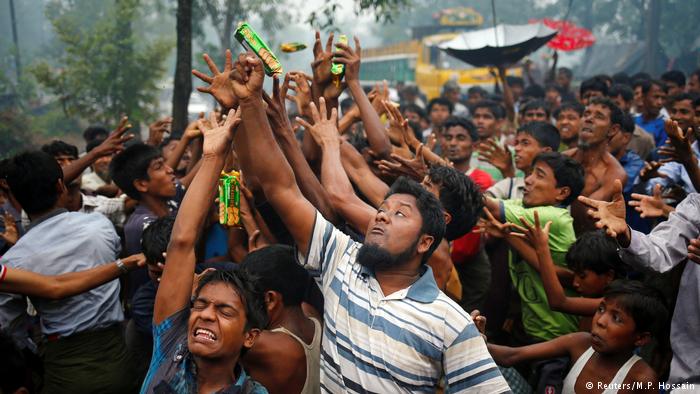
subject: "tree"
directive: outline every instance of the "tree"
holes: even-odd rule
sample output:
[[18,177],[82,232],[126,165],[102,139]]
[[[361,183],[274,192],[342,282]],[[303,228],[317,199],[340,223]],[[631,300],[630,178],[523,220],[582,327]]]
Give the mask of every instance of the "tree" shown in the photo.
[[172,105],[172,119],[173,117],[172,129],[175,133],[179,133],[185,130],[188,122],[188,105],[190,96],[192,89],[192,79],[191,75],[192,63],[192,0],[178,0],[177,17],[177,48]]
[[44,60],[30,69],[40,84],[59,98],[68,116],[79,116],[88,120],[112,124],[123,114],[128,114],[133,121],[138,122],[152,117],[159,92],[155,82],[164,74],[163,62],[173,46],[169,42],[159,39],[151,43],[145,43],[132,31],[132,23],[138,20],[139,0],[117,0],[110,6],[100,8],[100,13],[86,24],[81,16],[85,11],[82,6],[91,7],[88,0],[79,0],[63,2],[57,0],[49,4],[47,13],[59,41],[66,48],[56,61],[57,68]]

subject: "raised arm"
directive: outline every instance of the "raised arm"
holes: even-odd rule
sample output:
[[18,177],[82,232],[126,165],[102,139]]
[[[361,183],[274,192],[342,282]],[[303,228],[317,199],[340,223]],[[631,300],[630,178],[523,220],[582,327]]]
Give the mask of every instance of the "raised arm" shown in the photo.
[[85,292],[117,278],[123,274],[138,267],[143,267],[146,261],[143,254],[136,254],[114,262],[106,264],[87,270],[52,276],[48,276],[28,271],[5,267],[6,271],[4,280],[0,274],[0,291],[38,297],[47,299],[56,300],[72,296]]
[[506,70],[504,66],[500,66],[498,69],[498,75],[501,82],[503,86],[503,93],[504,103],[506,110],[507,118],[509,122],[513,123],[515,120],[515,106],[513,94],[511,89],[507,82],[506,77]]
[[561,312],[585,316],[592,316],[600,304],[601,298],[567,297],[557,276],[556,267],[552,259],[548,243],[549,237],[549,230],[552,222],[550,220],[541,228],[538,211],[534,211],[534,225],[530,225],[524,218],[521,218],[522,227],[517,228],[522,232],[513,234],[522,234],[535,249],[539,263],[539,271],[545,291],[550,309]]
[[355,193],[345,171],[342,166],[340,150],[342,145],[348,145],[339,138],[337,130],[333,127],[320,127],[320,125],[316,125],[306,128],[322,150],[321,181],[326,190],[333,206],[345,220],[349,222],[351,226],[361,233],[366,231],[370,221],[376,214],[376,209],[362,201]]
[[205,74],[197,70],[192,70],[192,74],[209,85],[205,86],[197,87],[198,91],[212,95],[221,106],[224,112],[237,107],[237,99],[234,93],[230,79],[232,68],[232,58],[231,51],[227,49],[225,53],[225,63],[224,70],[220,71],[208,54],[204,54],[203,58],[207,64],[212,74],[211,76]]
[[[204,138],[202,163],[184,197],[174,224],[170,242],[168,246],[166,261],[161,281],[156,296],[153,319],[155,324],[159,324],[170,316],[186,307],[190,301],[194,270],[196,261],[195,252],[195,246],[212,203],[217,189],[216,185],[230,147],[234,129],[240,121],[240,113],[230,110],[224,124],[206,132]],[[213,125],[218,124],[213,113],[210,120]]]
[[384,199],[389,190],[389,186],[376,176],[372,171],[362,155],[349,143],[344,143],[340,145],[340,150],[343,167],[347,175],[374,208],[378,207]]
[[[176,169],[181,159],[190,143],[191,142],[201,137],[202,133],[199,128],[199,119],[188,124],[187,128],[182,135],[175,148],[166,162],[166,165],[171,168]],[[203,113],[200,114],[200,119],[203,118]]]
[[119,152],[124,149],[124,143],[134,138],[134,134],[124,134],[132,127],[128,122],[128,117],[124,116],[115,130],[99,145],[84,155],[63,168],[64,182],[67,185],[80,176],[86,168],[93,164],[99,157],[109,156]]
[[355,36],[355,49],[341,43],[337,44],[338,50],[334,56],[335,62],[345,64],[345,79],[351,94],[360,111],[361,118],[363,122],[368,141],[371,148],[376,154],[382,158],[388,158],[391,153],[391,144],[378,115],[361,86],[359,78],[360,66],[360,55],[361,51],[359,39]]
[[510,347],[491,344],[487,344],[488,350],[496,363],[501,366],[512,366],[525,361],[530,361],[541,360],[565,356],[570,356],[573,361],[579,356],[578,348],[580,348],[582,343],[588,343],[590,347],[590,334],[581,332],[564,335],[556,338],[552,340],[531,345],[519,347]]
[[288,162],[293,169],[296,181],[302,193],[321,213],[326,219],[333,223],[338,223],[338,218],[326,192],[306,160],[296,139],[285,108],[285,100],[290,77],[288,73],[280,89],[279,80],[275,77],[273,81],[273,98],[263,92],[263,97],[267,105],[266,111],[274,134],[281,149]]
[[233,78],[233,86],[235,94],[239,98],[243,127],[235,136],[235,143],[242,165],[246,164],[254,174],[248,174],[256,177],[267,199],[277,212],[292,235],[300,251],[306,253],[312,234],[316,213],[316,209],[302,194],[297,186],[293,172],[275,140],[263,106],[262,89],[264,74],[260,60],[248,53],[240,55],[234,67]]

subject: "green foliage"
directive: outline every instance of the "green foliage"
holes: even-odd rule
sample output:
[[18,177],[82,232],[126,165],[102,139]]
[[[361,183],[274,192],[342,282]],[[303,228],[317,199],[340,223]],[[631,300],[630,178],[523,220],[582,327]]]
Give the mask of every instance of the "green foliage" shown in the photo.
[[[399,14],[402,9],[406,8],[411,4],[410,0],[354,0],[352,4],[356,15],[367,13],[373,13],[376,22],[383,24],[393,22]],[[337,0],[329,0],[318,10],[311,13],[305,21],[315,28],[325,30],[335,30],[333,27],[335,23],[335,14],[338,9],[350,2]]]
[[[138,20],[139,1],[135,0],[116,0],[112,6],[93,9],[90,1],[76,1],[69,4],[56,0],[47,7],[47,15],[53,26],[59,42],[64,46],[64,52],[53,62],[56,66],[43,61],[30,68],[31,72],[46,89],[58,98],[69,117],[77,116],[94,122],[113,123],[123,114],[128,114],[133,122],[138,122],[153,116],[159,90],[155,83],[163,76],[165,70],[163,62],[172,48],[172,43],[161,39],[147,44],[132,29],[132,23]],[[93,14],[93,18],[85,18],[88,11]]]

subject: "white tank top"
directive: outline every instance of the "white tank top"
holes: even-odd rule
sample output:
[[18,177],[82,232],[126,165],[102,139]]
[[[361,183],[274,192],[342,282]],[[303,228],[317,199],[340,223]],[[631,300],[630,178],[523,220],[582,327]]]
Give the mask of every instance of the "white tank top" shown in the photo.
[[[578,377],[594,352],[591,346],[577,360],[565,378],[563,383],[562,394],[575,394],[575,385]],[[608,385],[609,388],[605,389],[602,394],[616,394],[618,390],[612,387],[620,387],[633,365],[641,358],[633,354],[627,361],[618,371],[611,382]],[[597,385],[594,381],[593,383]]]
[[300,394],[316,394],[320,393],[320,357],[322,329],[320,322],[316,319],[312,317],[307,317],[314,323],[314,335],[311,345],[307,344],[300,338],[284,327],[279,327],[269,331],[274,332],[282,332],[287,334],[300,343],[304,350],[306,357],[306,367],[307,375],[305,384]]

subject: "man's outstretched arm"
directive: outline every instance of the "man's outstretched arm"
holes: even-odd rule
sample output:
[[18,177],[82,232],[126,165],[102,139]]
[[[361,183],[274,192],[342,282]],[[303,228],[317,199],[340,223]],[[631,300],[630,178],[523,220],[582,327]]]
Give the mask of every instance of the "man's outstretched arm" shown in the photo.
[[[165,266],[156,297],[153,320],[155,324],[159,324],[170,316],[186,307],[190,301],[195,263],[195,246],[217,189],[217,183],[231,144],[233,131],[240,121],[240,114],[231,110],[224,124],[208,131],[204,135],[203,156],[201,160],[201,166],[186,193],[179,210],[173,228],[170,242],[168,246]],[[217,124],[215,117],[212,113],[211,122],[213,126]]]
[[232,73],[232,79],[234,91],[239,100],[243,127],[235,137],[235,144],[242,166],[251,169],[264,192],[267,199],[275,209],[292,235],[300,251],[306,254],[312,234],[316,213],[316,209],[301,193],[296,183],[294,174],[274,138],[263,104],[262,89],[264,74],[261,62],[257,57],[249,53],[240,55]]

